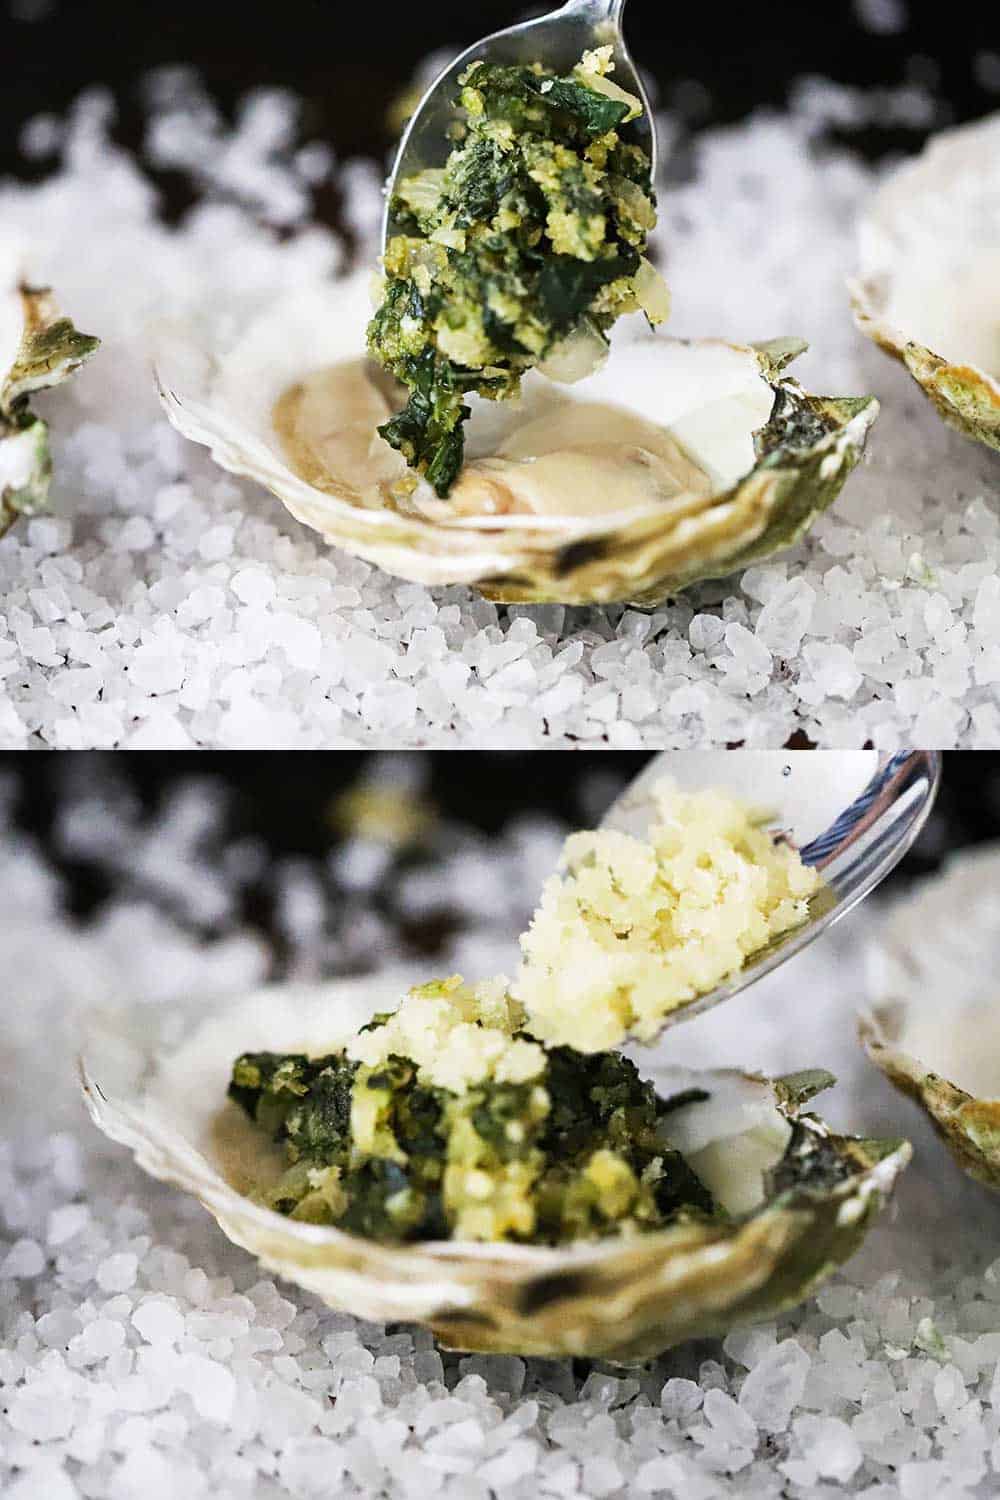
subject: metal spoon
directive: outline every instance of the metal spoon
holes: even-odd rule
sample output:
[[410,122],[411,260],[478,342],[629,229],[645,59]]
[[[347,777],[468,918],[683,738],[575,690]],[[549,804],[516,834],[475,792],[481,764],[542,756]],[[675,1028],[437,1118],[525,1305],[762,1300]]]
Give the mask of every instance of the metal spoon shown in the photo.
[[657,754],[611,806],[600,826],[643,837],[653,819],[652,788],[658,781],[669,777],[682,790],[717,788],[768,814],[766,825],[798,849],[804,862],[822,872],[824,884],[811,901],[808,922],[749,958],[741,971],[729,981],[665,1016],[663,1028],[715,1007],[791,958],[870,893],[908,851],[930,813],[939,786],[942,758],[938,752],[912,751],[888,757],[875,751],[831,752],[676,751]]
[[454,100],[460,92],[459,77],[473,61],[487,61],[491,63],[540,62],[559,73],[567,73],[579,62],[583,52],[598,45],[613,45],[615,83],[641,100],[644,113],[627,127],[632,141],[642,146],[651,159],[654,180],[656,169],[656,143],[648,97],[624,41],[620,24],[627,0],[570,0],[555,12],[502,30],[469,47],[439,75],[422,99],[402,136],[387,184],[382,237],[383,252],[394,231],[393,204],[399,182],[425,169],[442,165],[452,148],[446,131],[455,118]]

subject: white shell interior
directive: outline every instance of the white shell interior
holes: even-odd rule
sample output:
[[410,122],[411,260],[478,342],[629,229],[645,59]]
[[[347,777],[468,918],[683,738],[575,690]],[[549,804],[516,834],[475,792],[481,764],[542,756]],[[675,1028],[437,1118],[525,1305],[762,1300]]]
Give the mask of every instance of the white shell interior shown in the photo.
[[614,334],[610,358],[599,371],[569,386],[557,385],[533,371],[524,378],[520,402],[494,403],[475,398],[467,436],[468,454],[473,458],[491,454],[531,420],[551,421],[564,407],[579,404],[622,408],[652,425],[667,429],[697,464],[709,474],[715,489],[726,489],[750,471],[754,463],[753,433],[767,422],[775,397],[751,350],[712,340],[684,342],[646,331],[645,325],[630,317]]
[[36,427],[26,431],[9,433],[0,440],[0,495],[26,487],[34,475],[38,458],[39,431]]
[[894,174],[879,191],[860,227],[861,274],[885,322],[950,362],[972,365],[987,375],[1000,379],[1000,117],[999,113],[972,126],[945,133],[933,141],[923,155]]
[[[765,1191],[764,1174],[782,1157],[791,1133],[790,1122],[776,1109],[770,1087],[757,1080],[734,1073],[725,1076],[725,1083],[719,1087],[720,1074],[710,1080],[713,1091],[709,1099],[672,1112],[667,1118],[668,1133],[673,1144],[721,1204],[731,1213],[749,1212],[763,1200]],[[657,1075],[657,1083],[662,1093],[668,1080]],[[690,1074],[689,1081],[698,1084],[698,1074]]]
[[[369,277],[355,275],[281,299],[223,350],[205,350],[191,330],[176,330],[160,338],[156,362],[160,386],[174,398],[178,425],[197,441],[219,436],[258,471],[288,470],[293,481],[309,478],[275,426],[275,405],[294,387],[306,381],[313,396],[309,448],[321,454],[325,477],[311,481],[328,494],[374,510],[385,506],[388,485],[408,474],[405,463],[377,434],[375,427],[390,414],[391,406],[360,360],[371,306]],[[534,371],[525,378],[520,401],[497,403],[470,398],[473,414],[467,429],[467,454],[472,461],[497,454],[498,448],[531,464],[537,455],[518,452],[514,435],[533,422],[543,430],[565,419],[566,409],[588,408],[588,420],[581,424],[576,416],[565,427],[575,442],[584,426],[589,443],[623,443],[616,418],[624,414],[671,436],[706,477],[712,492],[730,487],[753,468],[753,435],[768,419],[775,398],[752,350],[709,340],[686,343],[648,332],[641,315],[623,320],[615,332],[611,357],[602,369],[572,385],[556,385]],[[637,508],[637,486],[586,485],[586,464],[575,465],[572,492],[530,518],[533,525],[557,527],[571,517]],[[441,525],[470,525],[470,517],[450,514],[424,482],[408,504]],[[494,528],[524,524],[524,515],[471,517]],[[662,502],[662,494],[650,493],[642,503]]]
[[[129,1038],[112,1023],[92,1037],[84,1061],[110,1107],[123,1109],[151,1142],[190,1161],[192,1153],[239,1192],[279,1169],[280,1156],[225,1094],[233,1060],[245,1050],[303,1051],[316,1056],[340,1047],[376,1011],[395,1007],[413,976],[391,971],[365,979],[338,981],[315,987],[271,987],[185,1027],[172,1045]],[[711,1100],[674,1111],[669,1117],[668,1136],[730,1212],[747,1212],[763,1200],[763,1173],[781,1157],[791,1129],[776,1107],[769,1085],[734,1072],[702,1073],[669,1069],[656,1071],[655,1084],[664,1094],[696,1086],[710,1090]]]
[[979,1098],[1000,1099],[1000,846],[992,845],[955,859],[940,876],[928,881],[894,908],[870,960],[870,990],[881,1014],[887,1016],[883,1028],[892,1044],[960,1088]]

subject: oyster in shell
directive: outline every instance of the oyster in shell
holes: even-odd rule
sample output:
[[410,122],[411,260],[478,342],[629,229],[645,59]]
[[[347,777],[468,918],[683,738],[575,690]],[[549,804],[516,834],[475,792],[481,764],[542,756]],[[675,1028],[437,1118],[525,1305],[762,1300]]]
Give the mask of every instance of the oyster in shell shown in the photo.
[[894,174],[876,193],[860,224],[860,272],[851,287],[857,325],[887,352],[902,362],[949,425],[995,449],[1000,449],[1000,113],[933,138],[923,153]]
[[353,277],[288,296],[224,347],[180,330],[162,342],[156,364],[161,397],[170,420],[186,436],[207,446],[223,468],[258,480],[328,541],[398,576],[430,585],[469,584],[496,601],[653,604],[699,580],[726,575],[795,542],[835,497],[860,456],[878,407],[871,398],[823,398],[809,395],[783,371],[803,346],[791,340],[752,348],[710,340],[687,342],[637,330],[635,317],[621,320],[609,364],[572,384],[556,384],[534,371],[525,377],[520,401],[492,402],[473,396],[466,465],[445,501],[375,431],[403,401],[401,390],[362,355],[370,309],[366,278]]
[[460,1241],[385,1244],[286,1217],[249,1196],[268,1170],[269,1142],[225,1094],[234,1057],[246,1049],[320,1054],[343,1045],[376,1012],[393,1007],[413,976],[385,973],[376,977],[264,990],[214,1015],[197,1002],[181,1009],[110,1011],[91,1019],[80,1062],[86,1104],[101,1130],[129,1148],[146,1171],[196,1194],[231,1239],[257,1256],[266,1266],[336,1306],[370,1318],[420,1321],[453,1348],[550,1356],[571,1354],[637,1361],[690,1337],[720,1334],[737,1322],[766,1318],[799,1301],[857,1247],[910,1155],[907,1143],[839,1137],[801,1106],[831,1079],[821,1072],[773,1082],[732,1071],[656,1074],[660,1092],[675,1092],[696,1082],[710,1098],[671,1111],[670,1138],[729,1215],[624,1239],[602,1239],[563,1247]]
[[0,535],[7,531],[19,515],[34,515],[45,508],[52,471],[47,424],[30,410],[29,401],[33,393],[61,383],[97,350],[99,340],[78,333],[71,322],[58,314],[48,290],[31,287],[21,279],[18,259],[7,253],[0,255],[0,428]]
[[870,1058],[902,1092],[917,1100],[963,1170],[987,1186],[1000,1190],[1000,905],[1000,845],[990,845],[959,856],[895,907],[870,955],[870,1001],[859,1022],[862,1041]]

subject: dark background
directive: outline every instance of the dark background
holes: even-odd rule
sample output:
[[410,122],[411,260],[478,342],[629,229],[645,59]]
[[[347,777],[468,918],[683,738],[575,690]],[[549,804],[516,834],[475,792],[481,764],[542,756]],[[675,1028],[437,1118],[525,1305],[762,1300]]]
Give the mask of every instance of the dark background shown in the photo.
[[[247,878],[243,915],[273,938],[275,881],[281,869],[298,860],[319,867],[338,839],[331,811],[340,795],[383,758],[367,752],[219,753],[200,758],[154,753],[93,752],[40,757],[0,752],[0,792],[7,791],[5,822],[36,837],[65,875],[69,905],[81,915],[89,914],[128,878],[128,857],[68,859],[58,837],[59,813],[86,799],[117,811],[116,819],[147,833],[183,787],[196,783],[221,791],[222,816],[204,838],[203,859],[209,865],[238,843],[250,841],[260,850],[256,872]],[[435,807],[444,824],[437,841],[418,857],[433,862],[462,835],[479,840],[530,814],[548,814],[571,826],[580,826],[593,818],[650,757],[644,752],[426,752],[421,756],[429,770],[423,794]],[[1000,838],[1000,752],[954,752],[946,755],[942,790],[934,812],[917,845],[890,879],[898,884],[935,869],[944,854],[964,845]]]
[[[216,99],[228,110],[247,89],[263,85],[289,86],[303,97],[305,136],[331,141],[340,155],[384,153],[389,143],[385,114],[418,62],[436,47],[466,44],[529,13],[518,3],[425,0],[421,3],[351,4],[342,0],[62,0],[0,0],[0,172],[27,170],[17,157],[16,132],[21,122],[42,110],[61,112],[83,87],[98,82],[113,88],[121,106],[120,136],[134,143],[140,138],[140,79],[152,67],[179,62],[195,63]],[[866,87],[928,82],[941,95],[945,116],[964,120],[1000,106],[977,55],[1000,50],[996,7],[979,0],[867,0],[867,9],[899,5],[907,24],[888,35],[864,28],[853,0],[769,0],[765,6],[734,3],[681,7],[658,0],[630,0],[627,30],[638,61],[655,77],[661,101],[679,108],[697,124],[737,120],[756,106],[782,106],[792,81],[808,73]],[[859,143],[870,153],[915,144],[904,130],[872,130]]]

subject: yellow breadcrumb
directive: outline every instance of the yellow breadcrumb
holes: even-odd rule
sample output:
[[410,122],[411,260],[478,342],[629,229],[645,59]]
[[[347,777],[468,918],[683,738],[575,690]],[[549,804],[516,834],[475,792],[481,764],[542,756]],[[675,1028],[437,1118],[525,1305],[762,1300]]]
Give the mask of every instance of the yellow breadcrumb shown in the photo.
[[808,918],[808,902],[820,879],[786,843],[775,843],[749,809],[719,791],[684,794],[665,781],[654,789],[656,816],[646,841],[612,830],[578,833],[566,840],[559,873],[545,884],[540,905],[521,943],[523,962],[512,992],[525,1008],[528,1031],[550,1045],[567,1044],[588,1053],[620,1045],[629,1035],[649,1041],[667,1015],[736,974],[749,956]]

